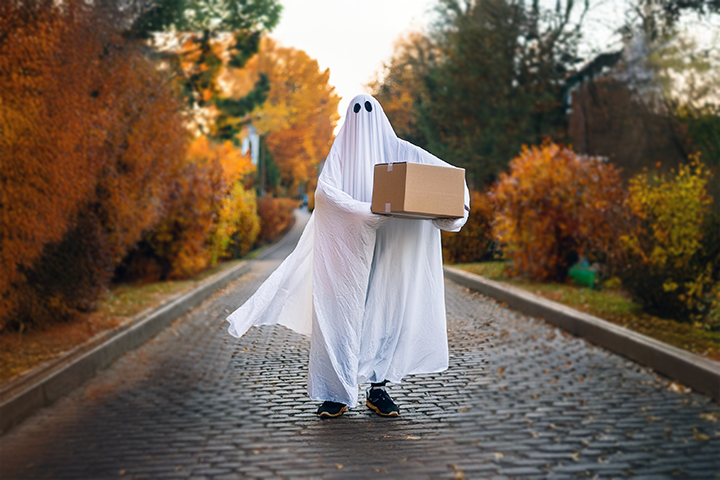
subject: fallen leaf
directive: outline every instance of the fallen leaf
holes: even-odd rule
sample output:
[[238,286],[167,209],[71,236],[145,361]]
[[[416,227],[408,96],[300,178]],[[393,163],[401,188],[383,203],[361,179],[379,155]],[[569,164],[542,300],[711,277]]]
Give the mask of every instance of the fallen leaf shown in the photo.
[[668,387],[668,391],[669,390],[676,393],[688,393],[692,390],[691,389],[680,384],[675,382],[671,382]]
[[495,455],[496,460],[498,460],[504,457],[504,454],[499,452],[494,452],[494,457]]
[[717,422],[718,420],[718,418],[712,413],[703,413],[699,415],[702,419],[713,422]]
[[456,474],[454,478],[456,480],[465,480],[465,477],[463,471],[455,464],[449,464],[450,467],[454,470]]
[[338,469],[341,469],[345,466],[342,464],[337,463],[335,464]]

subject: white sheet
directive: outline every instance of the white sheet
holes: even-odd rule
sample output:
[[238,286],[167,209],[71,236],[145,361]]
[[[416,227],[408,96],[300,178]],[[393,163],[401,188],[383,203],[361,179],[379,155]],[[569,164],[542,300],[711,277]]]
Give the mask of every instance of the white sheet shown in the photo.
[[[333,144],[318,182],[315,198],[315,210],[296,248],[249,300],[228,317],[230,334],[240,338],[251,326],[277,323],[311,336],[308,393],[313,400],[340,402],[352,407],[357,404],[358,384],[367,381],[400,381],[406,374],[435,372],[447,369],[448,361],[441,248],[439,228],[456,232],[465,224],[469,208],[462,219],[437,221],[392,219],[370,212],[374,165],[379,163],[412,162],[451,166],[416,146],[397,138],[379,103],[369,95],[359,95],[350,102],[345,122]],[[465,187],[465,204],[469,207],[469,193]]]

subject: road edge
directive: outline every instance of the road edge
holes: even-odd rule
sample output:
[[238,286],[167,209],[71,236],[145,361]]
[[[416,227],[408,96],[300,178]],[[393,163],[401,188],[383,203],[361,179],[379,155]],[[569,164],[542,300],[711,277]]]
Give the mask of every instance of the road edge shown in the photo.
[[250,262],[264,259],[286,243],[293,229],[290,228],[281,239],[262,252],[256,259],[242,261],[233,267],[218,273],[201,282],[198,286],[183,294],[162,304],[148,312],[144,312],[128,322],[129,327],[110,333],[110,338],[100,341],[97,346],[86,348],[93,340],[61,356],[55,361],[31,375],[27,381],[23,381],[18,385],[7,388],[3,395],[7,397],[0,404],[0,435],[4,434],[40,409],[50,405],[60,398],[68,394],[109,366],[122,355],[137,348],[161,331],[176,319],[184,315],[223,288],[249,271],[251,267]]
[[513,286],[494,281],[473,273],[449,266],[444,266],[445,278],[465,287],[505,303],[511,308],[531,316],[540,317],[552,324],[566,331],[628,358],[680,383],[709,396],[720,403],[720,363],[715,362],[596,317],[544,298]]

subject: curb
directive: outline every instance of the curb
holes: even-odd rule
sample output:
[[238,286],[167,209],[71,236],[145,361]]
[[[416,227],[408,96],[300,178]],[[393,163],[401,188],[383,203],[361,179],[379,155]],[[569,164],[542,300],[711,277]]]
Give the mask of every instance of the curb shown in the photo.
[[[107,367],[125,353],[138,347],[161,331],[176,319],[182,316],[224,287],[249,271],[251,267],[249,261],[242,261],[237,265],[214,275],[204,281],[194,289],[171,300],[148,312],[144,312],[126,322],[124,328],[110,332],[106,332],[63,355],[45,367],[42,367],[16,382],[12,382],[0,392],[0,434],[4,434],[11,428],[44,407],[48,406],[61,397],[69,393]],[[262,260],[287,243],[293,227],[279,241],[262,252],[255,260]]]
[[541,317],[550,323],[566,331],[628,358],[711,397],[720,403],[720,363],[693,354],[599,318],[546,299],[515,287],[498,282],[452,267],[444,266],[445,278],[473,290],[507,304],[509,307],[531,316]]

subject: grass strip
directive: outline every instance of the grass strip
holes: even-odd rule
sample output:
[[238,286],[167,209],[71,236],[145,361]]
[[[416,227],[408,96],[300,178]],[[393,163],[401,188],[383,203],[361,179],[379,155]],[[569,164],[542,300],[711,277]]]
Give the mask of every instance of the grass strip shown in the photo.
[[148,282],[124,283],[114,285],[98,300],[97,309],[93,312],[79,317],[72,321],[50,325],[44,328],[21,332],[1,332],[0,337],[0,385],[55,358],[83,344],[99,334],[118,329],[131,318],[141,313],[158,307],[169,300],[190,290],[212,275],[236,265],[243,260],[231,260],[217,265],[200,273],[196,277],[187,280]]
[[595,316],[658,340],[715,361],[720,361],[720,331],[709,331],[696,327],[691,323],[661,318],[645,313],[640,304],[633,302],[628,293],[620,289],[592,289],[568,283],[559,283],[553,282],[541,283],[522,278],[505,276],[505,262],[497,261],[465,264],[455,264],[451,266],[497,281],[512,285],[548,299]]

